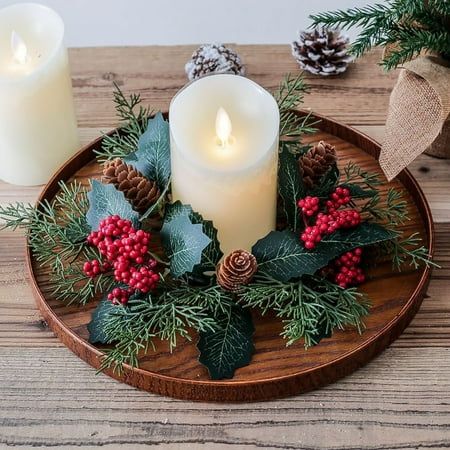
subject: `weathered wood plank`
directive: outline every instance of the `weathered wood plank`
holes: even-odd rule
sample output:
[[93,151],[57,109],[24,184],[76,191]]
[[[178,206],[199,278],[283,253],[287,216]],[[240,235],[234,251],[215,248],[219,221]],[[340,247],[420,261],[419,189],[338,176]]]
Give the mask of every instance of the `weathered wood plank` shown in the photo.
[[[233,405],[190,403],[163,398],[129,388],[104,376],[95,376],[90,368],[63,349],[39,349],[21,348],[12,352],[7,349],[0,349],[0,384],[2,396],[0,443],[28,448],[33,445],[59,448],[88,446],[104,448],[108,446],[154,444],[178,445],[191,444],[193,448],[232,445],[242,448],[371,449],[446,448],[450,445],[450,382],[448,375],[450,368],[450,348],[416,349],[413,358],[409,349],[391,348],[364,368],[336,384],[308,394],[274,402]],[[28,361],[31,367],[18,378],[17,373],[23,370],[23,361]]]

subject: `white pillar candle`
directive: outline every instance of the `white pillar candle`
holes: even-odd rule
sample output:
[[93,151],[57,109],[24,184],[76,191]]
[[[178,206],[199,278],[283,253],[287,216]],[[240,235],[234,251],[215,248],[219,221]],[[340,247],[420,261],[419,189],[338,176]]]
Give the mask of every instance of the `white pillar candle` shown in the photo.
[[52,175],[79,147],[79,140],[73,102],[71,81],[67,53],[63,43],[64,27],[62,20],[54,11],[41,5],[29,3],[12,5],[0,11],[0,178],[11,183],[23,185],[34,185],[46,183]]
[[169,113],[171,142],[172,188],[173,199],[190,205],[206,219],[212,220],[217,229],[222,251],[226,254],[236,249],[250,250],[254,243],[275,228],[276,217],[279,111],[276,102],[271,94],[249,79],[231,74],[221,74],[206,77],[192,83],[180,91],[171,102]]

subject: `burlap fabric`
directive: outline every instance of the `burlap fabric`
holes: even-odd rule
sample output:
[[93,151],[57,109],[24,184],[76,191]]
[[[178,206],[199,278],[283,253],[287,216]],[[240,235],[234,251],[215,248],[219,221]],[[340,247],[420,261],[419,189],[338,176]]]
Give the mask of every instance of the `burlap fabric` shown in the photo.
[[392,179],[419,155],[424,152],[437,156],[450,158],[450,65],[437,57],[429,56],[423,56],[404,64],[390,98],[385,137],[380,156],[380,164],[388,179]]

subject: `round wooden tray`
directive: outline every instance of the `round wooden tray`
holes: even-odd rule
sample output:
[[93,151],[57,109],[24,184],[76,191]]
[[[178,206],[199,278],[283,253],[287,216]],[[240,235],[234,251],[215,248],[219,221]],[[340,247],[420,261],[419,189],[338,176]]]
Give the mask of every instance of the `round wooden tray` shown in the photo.
[[[237,370],[232,380],[210,381],[206,370],[199,362],[195,342],[181,341],[172,354],[165,343],[160,343],[155,352],[151,351],[140,360],[140,368],[125,367],[122,376],[107,370],[108,375],[136,387],[159,394],[190,400],[231,402],[264,400],[301,393],[332,382],[352,372],[373,358],[401,334],[419,308],[426,290],[430,276],[430,269],[412,270],[400,273],[393,273],[390,264],[385,264],[370,273],[371,279],[361,287],[370,297],[373,307],[366,321],[367,329],[362,336],[355,331],[336,332],[332,338],[322,340],[320,344],[306,351],[301,342],[286,348],[284,340],[279,337],[281,326],[279,319],[269,316],[261,317],[257,312],[253,313],[256,330],[254,337],[256,352],[250,365]],[[51,328],[63,343],[82,359],[95,368],[99,367],[102,354],[101,350],[87,342],[88,335],[87,328],[95,303],[83,307],[67,306],[49,296],[45,271],[36,262],[28,249],[28,264],[38,307]],[[379,144],[355,130],[318,115],[320,131],[307,139],[312,143],[324,139],[337,147],[341,166],[351,159],[367,170],[378,172],[384,179],[377,161],[380,149]],[[384,184],[382,191],[386,193],[390,186],[404,190],[411,219],[403,228],[407,232],[419,232],[432,255],[433,248],[433,228],[431,214],[423,193],[409,172],[405,169],[394,182]],[[87,185],[89,177],[100,176],[100,168],[95,161],[93,151],[101,147],[101,139],[97,139],[78,153],[61,168],[43,190],[39,200],[50,199],[58,192],[58,180],[76,179]]]

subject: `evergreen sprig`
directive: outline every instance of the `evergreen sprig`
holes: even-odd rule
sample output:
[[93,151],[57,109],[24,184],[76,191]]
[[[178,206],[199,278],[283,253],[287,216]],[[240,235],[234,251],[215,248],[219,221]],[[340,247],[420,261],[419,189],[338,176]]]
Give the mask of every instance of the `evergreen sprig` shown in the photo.
[[363,294],[354,288],[344,289],[333,283],[321,277],[303,277],[301,281],[291,282],[284,282],[278,281],[266,275],[259,274],[252,284],[244,288],[238,299],[239,303],[245,307],[258,308],[265,314],[270,310],[274,311],[283,321],[284,325],[282,336],[287,339],[288,346],[303,338],[305,347],[307,348],[318,343],[318,339],[321,334],[327,335],[336,329],[343,329],[349,326],[355,327],[360,333],[364,328],[363,318],[369,313],[369,303]]
[[97,158],[100,163],[117,158],[122,158],[133,152],[137,149],[140,136],[144,133],[146,128],[148,119],[153,112],[150,108],[142,106],[142,100],[140,94],[131,93],[128,98],[116,83],[114,83],[115,90],[114,93],[114,100],[116,113],[121,123],[120,128],[111,134],[105,134],[102,142],[102,146],[101,150],[96,150]]
[[362,30],[349,50],[356,56],[361,56],[373,47],[379,45],[384,46],[388,45],[392,46],[382,60],[382,64],[386,70],[390,70],[407,61],[411,60],[423,51],[431,52],[439,54],[443,57],[449,59],[450,55],[450,9],[449,2],[445,0],[430,0],[426,2],[422,0],[389,0],[384,4],[378,4],[362,7],[323,13],[311,16],[313,26],[339,27],[346,29],[359,26]]
[[85,260],[99,258],[98,252],[86,244],[86,238],[90,230],[85,217],[88,206],[87,194],[85,188],[78,182],[67,183],[59,182],[60,191],[51,202],[46,200],[36,207],[26,204],[18,203],[0,207],[0,218],[4,223],[3,228],[22,228],[26,230],[29,245],[36,260],[41,266],[50,268],[49,281],[49,287],[52,293],[56,298],[72,302],[86,303],[93,298],[95,294],[105,291],[112,283],[112,277],[103,275],[95,280],[86,277],[78,265],[77,260],[80,256]]
[[303,103],[305,93],[309,92],[309,88],[306,84],[302,73],[295,76],[287,73],[274,95],[278,105],[280,113],[280,137],[299,138],[306,134],[311,134],[317,131],[314,126],[319,122],[313,121],[310,114],[302,116],[293,111]]
[[191,340],[190,329],[197,331],[214,331],[217,327],[216,318],[219,313],[225,312],[232,306],[231,297],[217,286],[213,286],[209,288],[195,288],[184,283],[175,287],[163,283],[158,292],[140,299],[131,299],[126,306],[118,306],[117,311],[107,319],[103,329],[107,342],[114,343],[114,348],[107,350],[106,355],[102,362],[101,369],[112,367],[120,372],[122,364],[127,363],[133,366],[138,366],[139,353],[147,351],[149,347],[153,347],[153,340],[159,339],[168,341],[171,351],[177,344],[179,337]]
[[385,200],[383,202],[379,193],[378,193],[367,201],[361,208],[361,213],[365,213],[370,217],[386,224],[387,228],[394,231],[397,229],[397,226],[403,224],[409,220],[406,200],[404,200],[402,192],[394,188],[390,188],[387,193]]
[[421,245],[422,239],[418,233],[414,233],[406,237],[402,237],[400,236],[396,239],[382,243],[381,248],[381,253],[388,255],[391,260],[392,258],[392,267],[400,272],[402,268],[406,264],[416,269],[422,266],[439,268],[440,266],[432,260],[428,250],[425,246]]

